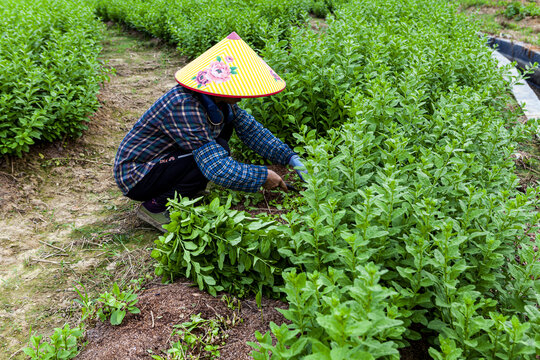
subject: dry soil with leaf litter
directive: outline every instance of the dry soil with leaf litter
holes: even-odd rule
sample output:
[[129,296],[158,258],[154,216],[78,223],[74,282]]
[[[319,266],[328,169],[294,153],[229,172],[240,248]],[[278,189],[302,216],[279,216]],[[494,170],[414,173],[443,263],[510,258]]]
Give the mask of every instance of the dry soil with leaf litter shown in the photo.
[[86,333],[89,344],[77,358],[82,360],[101,359],[105,360],[122,359],[149,359],[149,350],[155,355],[170,347],[171,335],[174,326],[190,320],[192,315],[201,314],[202,318],[209,319],[224,318],[224,328],[222,332],[225,338],[225,344],[219,347],[220,359],[235,360],[250,359],[251,347],[247,346],[247,341],[255,341],[254,332],[258,331],[263,333],[268,330],[270,322],[283,323],[283,317],[275,308],[286,308],[286,304],[273,300],[263,300],[260,310],[253,299],[241,301],[241,306],[240,310],[229,309],[223,301],[193,287],[187,282],[177,282],[165,286],[154,283],[139,296],[139,307],[142,313],[135,315],[128,315],[120,326],[114,327],[102,322]]

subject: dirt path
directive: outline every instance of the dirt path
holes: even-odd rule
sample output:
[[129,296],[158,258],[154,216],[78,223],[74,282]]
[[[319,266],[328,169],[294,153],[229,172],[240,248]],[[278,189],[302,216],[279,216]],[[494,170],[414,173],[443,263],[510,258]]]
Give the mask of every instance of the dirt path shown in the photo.
[[[39,145],[23,158],[0,162],[0,338],[0,358],[7,359],[27,344],[29,330],[49,336],[55,328],[67,322],[75,323],[80,316],[72,301],[76,296],[73,287],[79,282],[85,286],[90,295],[109,290],[112,281],[126,282],[152,272],[148,249],[157,233],[134,217],[134,203],[123,197],[114,183],[111,166],[118,144],[140,115],[160,96],[175,84],[173,74],[183,63],[172,48],[161,45],[158,41],[128,34],[110,25],[106,35],[103,56],[116,71],[99,96],[102,107],[92,118],[89,128],[80,139],[46,145]],[[18,352],[13,358],[22,358],[22,352]]]

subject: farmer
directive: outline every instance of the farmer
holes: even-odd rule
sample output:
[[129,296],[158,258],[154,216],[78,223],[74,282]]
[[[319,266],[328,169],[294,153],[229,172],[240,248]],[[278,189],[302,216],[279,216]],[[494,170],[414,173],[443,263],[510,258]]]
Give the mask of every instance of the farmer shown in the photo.
[[275,163],[303,167],[300,159],[289,147],[273,135],[237,104],[243,98],[269,96],[285,89],[285,82],[234,32],[177,72],[175,76],[178,83],[147,110],[122,141],[115,158],[114,169],[115,180],[125,196],[142,203],[137,212],[137,216],[164,232],[162,225],[170,222],[166,207],[167,200],[174,197],[176,193],[184,197],[194,197],[205,189],[209,180],[227,188],[255,193],[262,186],[267,189],[280,188],[286,192],[286,185],[280,176],[266,167],[239,163],[231,158],[228,142],[234,129],[242,141],[257,153]]

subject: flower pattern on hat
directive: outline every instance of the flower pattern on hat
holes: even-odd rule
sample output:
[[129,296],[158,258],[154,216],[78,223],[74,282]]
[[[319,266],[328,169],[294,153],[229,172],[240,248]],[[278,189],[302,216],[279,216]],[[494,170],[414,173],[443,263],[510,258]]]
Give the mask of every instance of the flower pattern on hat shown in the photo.
[[276,72],[268,66],[267,66],[269,71],[273,78],[277,81],[282,81],[282,80]]
[[274,79],[276,81],[283,81],[280,77],[265,61],[259,56],[259,58],[264,64],[271,75]]
[[217,84],[225,82],[230,80],[232,75],[238,74],[237,67],[226,64],[234,62],[234,58],[230,56],[225,56],[225,62],[223,62],[221,57],[217,55],[216,61],[211,62],[208,67],[198,72],[198,74],[191,79],[197,81],[197,88],[204,87],[212,82]]

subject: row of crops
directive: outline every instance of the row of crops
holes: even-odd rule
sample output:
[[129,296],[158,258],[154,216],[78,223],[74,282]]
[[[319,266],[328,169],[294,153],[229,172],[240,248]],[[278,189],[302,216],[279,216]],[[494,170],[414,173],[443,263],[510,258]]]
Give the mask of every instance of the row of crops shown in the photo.
[[508,88],[476,29],[443,1],[413,0],[353,0],[336,11],[325,34],[314,34],[308,29],[292,29],[285,40],[279,28],[269,30],[261,54],[289,83],[283,94],[245,103],[263,123],[282,138],[295,143],[307,161],[310,178],[296,209],[277,220],[267,216],[248,219],[245,213],[231,210],[230,201],[197,206],[185,198],[171,202],[172,218],[168,234],[158,239],[152,255],[160,262],[155,272],[169,280],[186,275],[211,292],[256,293],[285,297],[290,307],[284,314],[291,323],[272,327],[271,334],[259,335],[254,359],[288,359],[399,358],[398,350],[420,339],[430,344],[429,354],[436,359],[528,359],[540,354],[539,263],[532,239],[538,230],[538,190],[530,187],[525,194],[516,190],[518,182],[511,156],[517,143],[531,137],[537,124],[520,125],[507,109]]
[[173,1],[155,0],[150,1],[142,0],[93,0],[98,14],[105,20],[111,20],[121,22],[131,27],[176,44],[181,53],[190,57],[197,56],[235,30],[242,38],[256,49],[263,48],[269,31],[277,32],[281,38],[286,38],[291,30],[291,25],[299,25],[307,21],[309,13],[314,13],[319,16],[323,16],[347,0],[284,0],[280,1],[252,0],[215,1],[211,0],[177,0]]
[[[224,290],[238,295],[261,294],[285,299],[290,307],[284,313],[290,323],[272,327],[271,334],[259,335],[254,359],[288,359],[399,358],[398,350],[420,339],[430,344],[430,355],[436,359],[526,359],[540,354],[539,269],[538,255],[530,239],[538,229],[538,192],[534,187],[519,193],[511,155],[517,143],[532,136],[536,124],[521,125],[507,108],[508,88],[476,29],[443,0],[264,1],[260,0],[208,1],[117,0],[57,1],[8,1],[0,7],[2,22],[10,35],[0,39],[1,105],[10,111],[0,114],[0,154],[19,154],[37,139],[50,140],[82,131],[86,114],[95,109],[98,86],[106,75],[97,59],[102,24],[94,15],[120,22],[175,43],[183,54],[194,57],[232,31],[240,33],[287,82],[287,90],[275,96],[243,102],[259,121],[302,153],[309,171],[306,188],[293,210],[279,219],[268,216],[253,217],[231,209],[231,202],[217,199],[203,206],[186,199],[172,200],[169,233],[159,238],[151,255],[158,260],[156,273],[169,280],[185,275],[213,294]],[[302,25],[310,11],[330,14],[325,32],[315,33]]]
[[[7,110],[0,113],[0,155],[19,155],[30,150],[30,146],[37,141],[52,141],[63,138],[79,136],[87,127],[88,116],[96,110],[99,104],[96,97],[101,83],[107,79],[108,70],[99,59],[104,26],[102,20],[113,20],[177,44],[181,54],[194,57],[233,31],[237,31],[256,47],[263,47],[267,31],[279,32],[281,38],[286,38],[292,25],[307,22],[309,12],[314,12],[322,16],[346,0],[291,0],[276,2],[257,0],[214,1],[189,0],[172,2],[168,1],[80,0],[5,0],[0,5],[0,23],[5,34],[0,40],[0,107]],[[201,9],[205,9],[205,16],[201,16]]]
[[107,73],[97,59],[101,49],[100,42],[103,24],[95,18],[94,10],[82,1],[76,0],[65,1],[57,0],[4,0],[0,5],[0,26],[4,34],[0,39],[0,132],[0,156],[13,154],[18,155],[29,150],[29,146],[40,140],[52,141],[67,136],[78,136],[86,129],[87,117],[97,109],[98,103],[96,96],[101,83],[106,79]]

